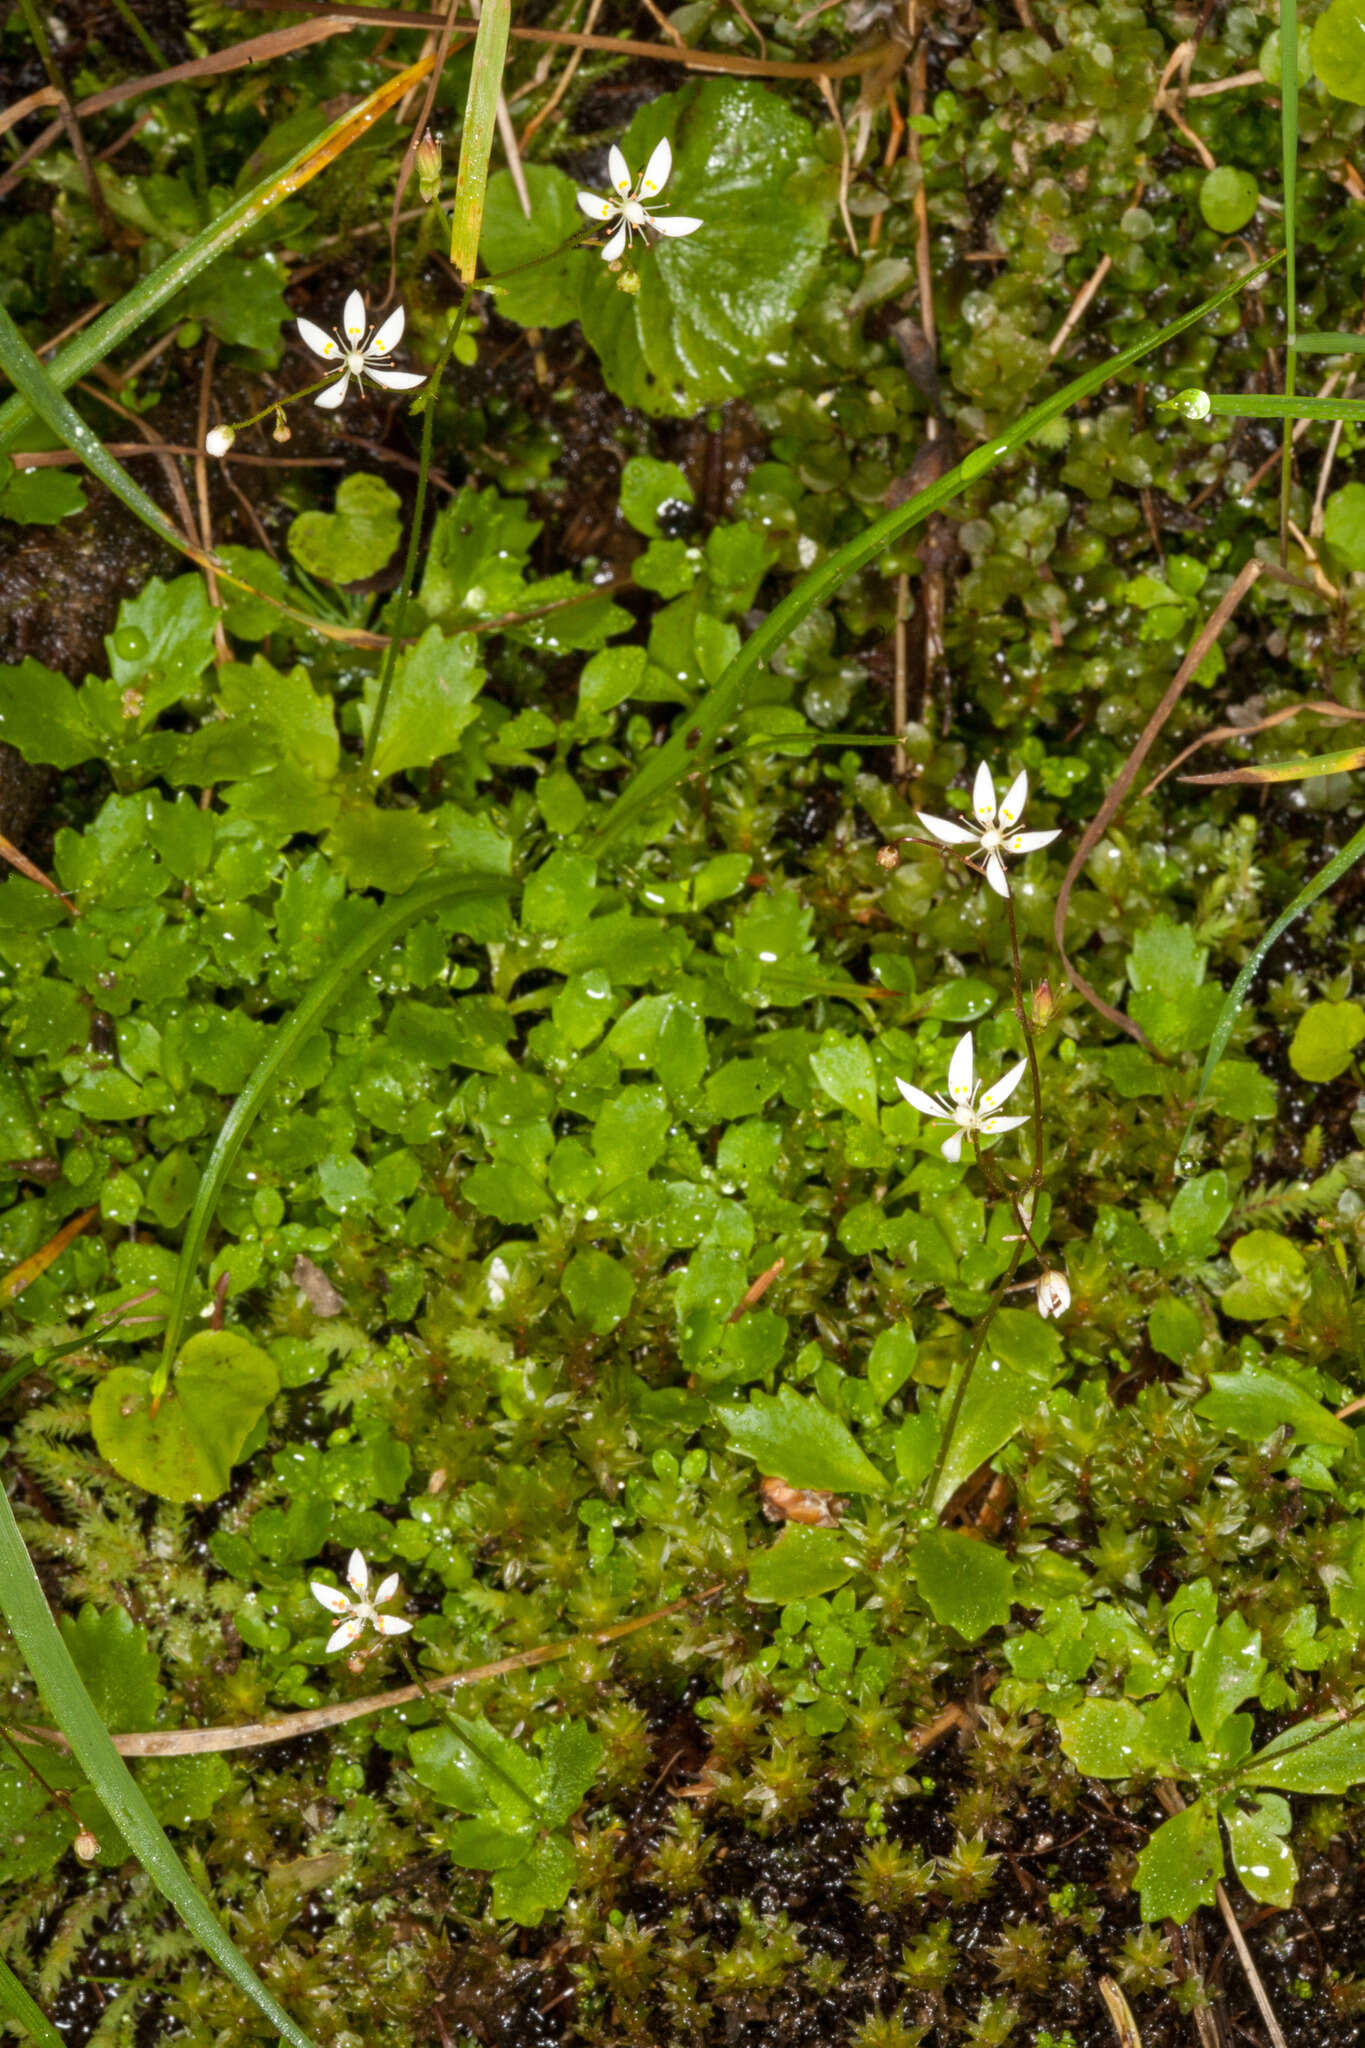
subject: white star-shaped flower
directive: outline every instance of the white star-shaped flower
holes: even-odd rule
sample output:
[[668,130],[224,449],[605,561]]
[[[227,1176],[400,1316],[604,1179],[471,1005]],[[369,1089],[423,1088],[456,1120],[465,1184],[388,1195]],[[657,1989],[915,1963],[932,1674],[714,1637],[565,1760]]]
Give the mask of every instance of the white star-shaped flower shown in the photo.
[[613,144],[609,154],[609,174],[617,195],[615,200],[580,190],[577,195],[578,205],[590,219],[606,224],[618,219],[620,223],[601,250],[603,261],[612,262],[619,258],[637,231],[649,229],[665,237],[678,238],[690,235],[704,224],[698,217],[655,215],[644,203],[659,195],[672,169],[671,145],[666,137],[655,148],[635,188],[623,151]]
[[313,403],[321,409],[336,409],[345,401],[352,376],[363,386],[366,377],[387,390],[408,391],[427,381],[424,375],[390,368],[386,362],[401,339],[406,319],[401,305],[370,335],[365,302],[358,291],[351,291],[343,307],[342,330],[330,335],[314,323],[301,317],[297,321],[298,332],[309,349],[326,362],[337,365],[340,377],[317,395]]
[[385,1578],[370,1597],[368,1566],[358,1549],[350,1555],[346,1577],[355,1599],[338,1589],[320,1582],[310,1582],[310,1591],[331,1615],[342,1619],[325,1646],[328,1654],[348,1647],[359,1639],[368,1624],[381,1636],[394,1636],[411,1631],[412,1623],[400,1617],[380,1614],[377,1610],[397,1594],[400,1582],[396,1572]]
[[985,879],[998,896],[1007,897],[1010,893],[1002,854],[1021,855],[1043,848],[1060,836],[1060,829],[1038,832],[1012,831],[1021,818],[1028,798],[1028,774],[1022,770],[1011,784],[997,811],[994,782],[987,763],[980,763],[973,786],[973,809],[977,822],[977,829],[917,811],[918,820],[937,838],[947,845],[971,847],[976,855],[984,857]]
[[1028,1061],[1022,1059],[977,1100],[972,1034],[968,1031],[957,1044],[948,1069],[948,1096],[933,1096],[897,1077],[896,1086],[905,1100],[924,1115],[956,1124],[958,1128],[941,1145],[942,1156],[953,1162],[960,1160],[964,1138],[992,1137],[1028,1122],[1027,1116],[1001,1116],[996,1113],[1017,1087],[1025,1072]]

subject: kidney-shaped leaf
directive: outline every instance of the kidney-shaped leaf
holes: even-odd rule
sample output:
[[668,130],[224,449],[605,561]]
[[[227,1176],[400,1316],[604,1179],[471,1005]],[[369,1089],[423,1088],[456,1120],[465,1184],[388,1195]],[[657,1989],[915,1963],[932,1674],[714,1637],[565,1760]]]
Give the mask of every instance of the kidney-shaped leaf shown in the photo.
[[92,1429],[101,1454],[119,1475],[148,1492],[179,1503],[215,1500],[227,1487],[234,1462],[280,1385],[272,1358],[235,1333],[205,1331],[191,1338],[181,1351],[172,1380],[158,1404],[154,1404],[152,1374],[140,1368],[124,1365],[108,1372],[90,1403]]

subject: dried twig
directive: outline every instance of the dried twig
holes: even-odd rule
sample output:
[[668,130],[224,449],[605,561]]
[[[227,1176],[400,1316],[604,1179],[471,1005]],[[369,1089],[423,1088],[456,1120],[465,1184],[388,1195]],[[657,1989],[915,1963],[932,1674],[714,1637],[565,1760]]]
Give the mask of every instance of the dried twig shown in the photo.
[[[562,72],[544,103],[529,120],[521,135],[520,146],[524,149],[532,137],[548,120],[562,101],[582,61],[584,52],[581,47],[571,52]],[[584,32],[589,35],[594,29],[604,0],[591,0],[584,26]],[[554,52],[547,51],[547,62]]]
[[1054,917],[1054,936],[1067,978],[1099,1014],[1151,1051],[1150,1042],[1134,1020],[1102,999],[1074,965],[1066,951],[1065,928],[1071,892],[1090,853],[1112,823],[1151,748],[1194,673],[1245,596],[1268,566],[1256,557],[1249,560],[1201,628],[1090,824],[1086,827],[1068,865],[1057,899]]
[[[559,1643],[538,1646],[477,1667],[427,1678],[422,1685],[408,1684],[389,1691],[286,1715],[276,1720],[211,1728],[159,1730],[119,1734],[111,1737],[120,1755],[137,1757],[212,1754],[259,1747],[292,1740],[411,1703],[424,1696],[477,1684],[563,1658],[584,1644],[603,1645],[623,1639],[655,1623],[711,1599],[725,1588],[714,1584],[695,1595],[686,1596],[650,1613],[600,1631],[588,1632]],[[45,1743],[64,1751],[70,1746],[60,1730],[25,1725],[11,1731],[20,1740]],[[90,1210],[85,1220],[99,1212]]]

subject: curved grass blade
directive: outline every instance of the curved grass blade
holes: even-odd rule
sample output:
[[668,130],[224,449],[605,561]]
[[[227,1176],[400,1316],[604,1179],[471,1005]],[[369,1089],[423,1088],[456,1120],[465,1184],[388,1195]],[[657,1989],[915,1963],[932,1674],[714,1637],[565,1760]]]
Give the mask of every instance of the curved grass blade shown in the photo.
[[1179,1150],[1183,1154],[1214,1069],[1222,1058],[1246,994],[1266,954],[1282,933],[1365,855],[1365,827],[1361,828],[1298,894],[1288,908],[1279,915],[1258,942],[1227,993],[1212,1034],[1189,1119]]
[[511,0],[484,0],[475,43],[465,112],[452,221],[451,259],[460,282],[470,286],[475,279],[489,163],[510,28]]
[[1254,266],[1197,307],[1075,379],[1035,407],[1000,437],[974,451],[943,477],[879,519],[802,580],[751,635],[719,679],[625,787],[588,843],[597,851],[646,810],[665,789],[701,767],[705,751],[738,711],[751,678],[814,608],[832,596],[849,577],[912,528],[959,495],[967,484],[986,474],[1036,432],[1095,391],[1119,372],[1183,333],[1281,259],[1277,254]]
[[1216,786],[1232,784],[1273,784],[1353,771],[1365,766],[1365,745],[1316,756],[1296,757],[1228,770],[1183,776],[1179,780],[1186,784]]
[[14,384],[19,401],[40,418],[131,511],[161,539],[180,552],[204,560],[109,452],[62,392],[53,375],[31,349],[4,306],[0,302],[0,365]]
[[37,2005],[7,1963],[0,1957],[0,2007],[23,2026],[41,2048],[66,2048],[63,2038]]
[[[430,70],[434,59],[428,54],[385,83],[195,236],[57,354],[47,373],[60,392],[89,371],[262,218],[325,169]],[[0,408],[0,452],[11,447],[37,408],[22,388]]]
[[202,1179],[186,1227],[168,1314],[161,1362],[154,1377],[154,1394],[164,1393],[180,1345],[199,1258],[226,1176],[279,1070],[357,974],[406,927],[448,903],[470,895],[510,893],[511,884],[489,875],[447,876],[391,904],[324,969],[303,1001],[276,1028],[272,1043],[234,1103],[222,1127]]
[[4,1489],[0,1487],[0,1607],[54,1720],[66,1736],[72,1752],[132,1852],[196,1938],[234,1983],[257,2005],[291,2048],[315,2048],[309,2036],[289,2017],[230,1939],[180,1861],[143,1794],[115,1748],[53,1620]]

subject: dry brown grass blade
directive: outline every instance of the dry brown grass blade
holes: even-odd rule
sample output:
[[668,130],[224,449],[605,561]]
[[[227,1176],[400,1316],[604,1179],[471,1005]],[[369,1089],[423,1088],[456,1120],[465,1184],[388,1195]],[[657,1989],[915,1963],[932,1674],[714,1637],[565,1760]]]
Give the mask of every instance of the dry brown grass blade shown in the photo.
[[[1283,707],[1261,719],[1241,725],[1230,724],[1217,727],[1188,745],[1140,793],[1145,798],[1196,753],[1205,747],[1234,739],[1245,739],[1280,725],[1304,712],[1324,717],[1346,720],[1365,720],[1365,712],[1336,704],[1330,700],[1306,700]],[[1192,781],[1205,778],[1185,778]]]
[[[98,113],[146,92],[181,82],[191,82],[261,64],[344,31],[345,25],[321,15],[308,21],[272,31],[186,62],[106,88],[75,103],[74,110],[80,116]],[[57,104],[52,88],[44,87],[0,110],[0,135],[30,114]]]
[[57,899],[73,917],[80,915],[79,907],[75,901],[64,893],[50,878],[4,836],[0,834],[0,858]]
[[1113,1979],[1105,1977],[1100,1979],[1098,1987],[1115,2030],[1119,2048],[1142,2048],[1141,2038],[1134,2018],[1122,1991]]
[[[271,1721],[213,1728],[147,1731],[117,1735],[112,1738],[120,1756],[146,1757],[220,1753],[284,1742],[329,1729],[383,1711],[412,1703],[426,1695],[457,1689],[558,1660],[585,1644],[604,1645],[619,1641],[655,1623],[711,1599],[725,1588],[719,1583],[632,1620],[602,1630],[585,1633],[559,1643],[543,1645],[460,1672],[428,1678],[421,1686],[410,1684],[382,1693],[294,1713]],[[59,1730],[25,1726],[11,1731],[17,1739],[45,1743],[64,1751],[69,1745]]]
[[1151,1051],[1149,1041],[1134,1020],[1102,999],[1071,961],[1065,946],[1065,928],[1071,893],[1087,858],[1117,815],[1143,763],[1193,675],[1248,592],[1268,566],[1255,557],[1249,560],[1202,626],[1096,814],[1086,828],[1071,859],[1059,891],[1054,917],[1054,937],[1067,979],[1101,1016]]
[[[886,61],[889,51],[900,52],[901,45],[885,39],[850,56],[825,62],[762,59],[666,44],[512,24],[511,34],[516,39],[655,61],[727,75],[812,80],[859,76]],[[340,24],[381,26],[392,31],[441,28],[443,16],[424,13],[395,14],[380,7],[328,5],[325,19]],[[243,9],[323,13],[314,0],[240,0]],[[476,21],[454,21],[454,31],[476,33]]]

